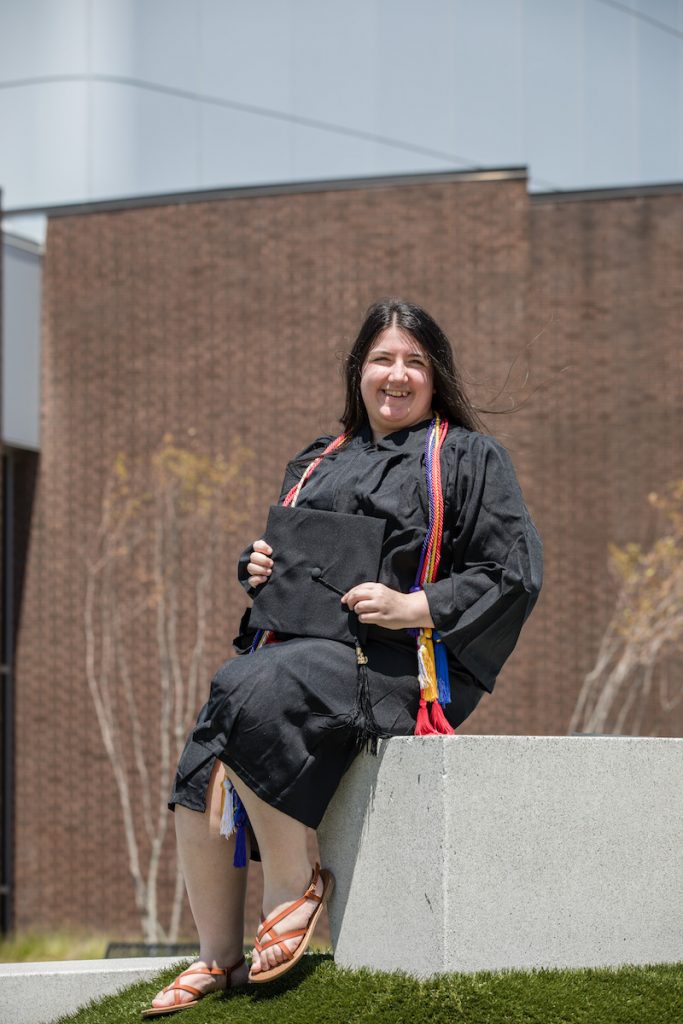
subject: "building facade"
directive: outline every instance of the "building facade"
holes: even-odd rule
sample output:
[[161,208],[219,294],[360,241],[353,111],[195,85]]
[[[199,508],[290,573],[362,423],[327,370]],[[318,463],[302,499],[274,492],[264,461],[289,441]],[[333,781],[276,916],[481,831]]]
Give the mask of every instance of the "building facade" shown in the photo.
[[[206,698],[211,677],[230,651],[246,599],[234,576],[237,556],[263,530],[268,505],[277,499],[284,462],[317,434],[337,431],[342,405],[341,364],[369,304],[384,295],[398,295],[423,305],[447,331],[483,421],[512,454],[526,502],[544,541],[545,581],[540,600],[495,688],[460,731],[466,733],[566,734],[582,682],[593,666],[618,590],[608,567],[608,544],[651,543],[663,529],[646,497],[683,475],[683,379],[679,343],[683,302],[683,206],[680,187],[605,190],[553,197],[530,195],[524,167],[483,172],[333,181],[195,194],[190,201],[159,199],[73,208],[49,219],[43,279],[41,454],[16,475],[13,520],[26,550],[16,561],[16,722],[14,922],[18,928],[75,924],[108,929],[113,939],[139,932],[120,791],[103,739],[91,680],[109,674],[111,707],[125,724],[128,679],[151,771],[158,769],[158,698],[164,672],[157,635],[157,604],[136,607],[149,582],[131,550],[117,599],[130,611],[120,644],[126,660],[107,663],[93,638],[104,618],[91,615],[89,572],[98,550],[107,483],[116,465],[139,466],[167,439],[199,456],[229,458],[249,449],[230,485],[219,529],[205,522],[181,553],[177,645],[186,679],[197,634],[195,585],[203,541],[215,542],[194,714]],[[683,706],[664,711],[657,685],[642,704],[640,734],[681,735]],[[132,818],[145,864],[149,854],[132,725],[118,739],[131,776]],[[158,867],[160,900],[171,905],[175,844],[169,827]],[[662,666],[667,686],[680,686],[680,669]],[[250,899],[250,928],[257,924],[257,880]],[[181,931],[192,931],[186,906]]]

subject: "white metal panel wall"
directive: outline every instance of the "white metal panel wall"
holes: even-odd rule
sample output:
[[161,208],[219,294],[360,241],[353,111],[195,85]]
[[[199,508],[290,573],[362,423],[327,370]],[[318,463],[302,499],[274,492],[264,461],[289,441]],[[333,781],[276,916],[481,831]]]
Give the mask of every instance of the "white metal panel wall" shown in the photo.
[[673,181],[683,179],[683,0],[310,0],[59,0],[0,4],[0,180],[7,209],[123,196],[244,184],[433,170],[529,165],[531,190],[567,189]]
[[31,450],[39,450],[40,388],[40,357],[41,257],[35,246],[4,237],[2,241],[3,276],[2,439],[4,443]]

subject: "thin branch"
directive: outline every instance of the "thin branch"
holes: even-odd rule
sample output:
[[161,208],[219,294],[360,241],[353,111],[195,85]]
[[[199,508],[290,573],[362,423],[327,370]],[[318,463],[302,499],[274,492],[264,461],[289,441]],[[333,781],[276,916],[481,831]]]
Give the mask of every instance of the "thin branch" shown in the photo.
[[145,758],[141,717],[135,696],[125,651],[125,647],[120,614],[114,614],[114,629],[120,674],[122,680],[133,744],[134,760],[140,783],[138,793],[141,798],[145,832],[149,843],[153,838],[153,830],[149,773]]

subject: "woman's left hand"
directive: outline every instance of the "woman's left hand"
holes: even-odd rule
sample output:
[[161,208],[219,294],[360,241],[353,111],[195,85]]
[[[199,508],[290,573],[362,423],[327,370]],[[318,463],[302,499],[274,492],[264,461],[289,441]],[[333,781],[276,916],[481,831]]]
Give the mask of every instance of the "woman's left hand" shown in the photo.
[[375,582],[366,582],[353,587],[341,598],[341,602],[357,614],[360,622],[379,625],[389,629],[397,629],[433,626],[424,591],[405,594]]

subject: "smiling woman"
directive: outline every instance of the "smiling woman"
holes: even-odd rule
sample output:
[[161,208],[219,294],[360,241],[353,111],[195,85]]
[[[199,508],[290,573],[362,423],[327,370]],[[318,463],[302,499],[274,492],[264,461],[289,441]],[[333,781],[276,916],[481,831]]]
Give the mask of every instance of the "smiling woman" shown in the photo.
[[[286,467],[278,504],[298,509],[276,551],[262,537],[250,543],[239,560],[238,576],[250,598],[271,578],[274,567],[292,566],[303,587],[328,564],[326,550],[339,555],[339,512],[350,525],[353,545],[358,546],[353,516],[380,520],[380,564],[363,563],[361,578],[342,593],[340,572],[326,580],[355,625],[350,642],[303,621],[294,635],[250,627],[248,608],[233,646],[239,655],[220,666],[180,759],[169,806],[174,811],[179,855],[200,940],[200,960],[155,999],[145,1016],[177,1011],[217,988],[269,981],[290,968],[303,954],[334,881],[329,871],[308,863],[306,827],[317,828],[343,775],[365,744],[374,752],[378,737],[453,733],[491,690],[537,599],[542,581],[542,544],[522,497],[509,454],[481,425],[465,393],[447,336],[423,308],[398,299],[387,299],[369,308],[346,363],[346,401],[340,434],[313,439]],[[242,954],[246,873],[250,858],[263,861],[263,915],[248,974]],[[323,518],[329,527],[321,549],[311,550],[295,526],[307,518]]]

